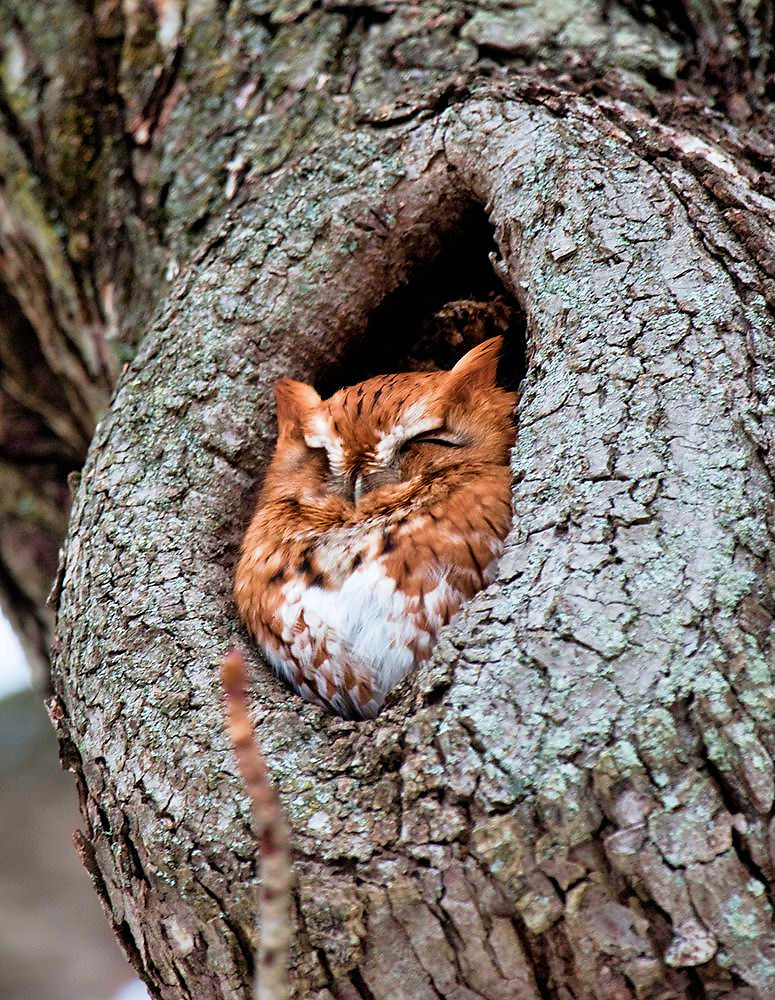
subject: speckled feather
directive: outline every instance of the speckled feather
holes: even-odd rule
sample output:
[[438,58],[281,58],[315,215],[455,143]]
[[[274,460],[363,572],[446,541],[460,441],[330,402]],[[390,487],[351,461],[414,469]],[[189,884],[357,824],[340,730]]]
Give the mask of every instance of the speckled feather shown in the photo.
[[305,698],[348,718],[376,716],[390,687],[430,654],[436,634],[466,599],[490,582],[511,521],[508,457],[515,435],[512,417],[516,396],[494,384],[501,338],[494,338],[473,349],[449,372],[406,373],[374,378],[322,400],[311,386],[286,379],[277,382],[278,441],[254,515],[245,536],[233,593],[241,615],[277,673]]

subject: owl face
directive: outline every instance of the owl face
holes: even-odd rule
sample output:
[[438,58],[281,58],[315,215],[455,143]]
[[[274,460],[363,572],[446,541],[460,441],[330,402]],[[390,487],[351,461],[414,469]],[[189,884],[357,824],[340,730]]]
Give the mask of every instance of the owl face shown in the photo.
[[506,463],[514,435],[512,418],[514,395],[494,388],[501,338],[494,338],[471,350],[450,372],[429,372],[382,376],[342,389],[325,401],[310,386],[287,379],[277,382],[278,452],[286,448],[291,460],[284,472],[304,482],[308,496],[335,495],[365,514],[406,495],[406,484],[420,486],[460,468],[474,469],[482,463]]

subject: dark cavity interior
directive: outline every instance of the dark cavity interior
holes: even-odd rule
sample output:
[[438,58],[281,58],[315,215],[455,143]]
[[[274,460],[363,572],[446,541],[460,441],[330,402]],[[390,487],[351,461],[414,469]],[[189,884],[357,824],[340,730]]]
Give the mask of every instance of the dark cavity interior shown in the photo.
[[344,385],[352,385],[378,374],[451,368],[462,355],[482,341],[499,334],[505,337],[497,381],[505,388],[515,390],[526,372],[526,328],[524,314],[515,299],[506,292],[492,266],[488,255],[496,251],[492,229],[481,206],[470,207],[445,241],[442,252],[430,261],[416,261],[411,266],[408,280],[385,298],[373,313],[363,335],[352,343],[339,364],[329,369],[316,380],[316,387],[325,398]]

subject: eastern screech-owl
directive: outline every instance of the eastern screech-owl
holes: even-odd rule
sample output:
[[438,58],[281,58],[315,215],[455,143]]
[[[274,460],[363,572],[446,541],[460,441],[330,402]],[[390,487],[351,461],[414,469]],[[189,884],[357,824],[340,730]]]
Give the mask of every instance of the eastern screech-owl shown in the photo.
[[516,437],[512,416],[516,395],[495,386],[495,376],[502,338],[496,337],[473,348],[451,370],[377,376],[322,400],[310,385],[283,378],[276,385],[278,440],[255,513],[246,534],[236,574],[235,601],[244,620],[278,674],[307,699],[348,718],[375,717],[389,688],[429,654],[437,632],[469,597],[490,582],[511,521],[509,451]]

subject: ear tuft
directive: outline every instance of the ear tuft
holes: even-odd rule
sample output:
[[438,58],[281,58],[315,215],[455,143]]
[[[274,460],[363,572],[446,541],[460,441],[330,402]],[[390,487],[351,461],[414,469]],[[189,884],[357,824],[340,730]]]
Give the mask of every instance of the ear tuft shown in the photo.
[[309,413],[319,405],[322,400],[313,387],[305,383],[285,378],[276,381],[275,388],[276,408],[279,435],[303,435],[303,426]]
[[503,342],[503,336],[497,336],[481,343],[464,355],[455,365],[448,375],[447,390],[450,396],[464,399],[472,390],[495,387],[497,367]]

